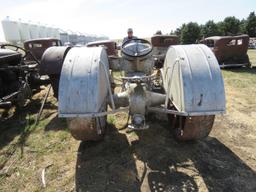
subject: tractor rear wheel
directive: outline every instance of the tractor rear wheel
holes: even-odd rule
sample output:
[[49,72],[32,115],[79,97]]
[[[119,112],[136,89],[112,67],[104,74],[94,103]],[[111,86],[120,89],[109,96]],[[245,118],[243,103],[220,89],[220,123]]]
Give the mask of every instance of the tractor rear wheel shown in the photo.
[[207,137],[211,131],[214,123],[215,115],[201,116],[193,116],[189,117],[173,115],[170,115],[169,118],[174,137],[178,140],[181,141],[195,140],[199,140]]
[[102,117],[88,118],[74,118],[68,119],[68,126],[72,135],[76,140],[87,141],[97,141],[103,139],[104,133],[105,133],[106,121],[106,116]]
[[[69,129],[70,129],[71,134],[76,140],[87,141],[97,141],[103,139],[104,136],[107,123],[107,116],[103,116],[101,117],[96,117],[76,118],[71,118],[67,119]],[[107,109],[107,103],[105,100],[104,106],[101,111],[106,111]]]

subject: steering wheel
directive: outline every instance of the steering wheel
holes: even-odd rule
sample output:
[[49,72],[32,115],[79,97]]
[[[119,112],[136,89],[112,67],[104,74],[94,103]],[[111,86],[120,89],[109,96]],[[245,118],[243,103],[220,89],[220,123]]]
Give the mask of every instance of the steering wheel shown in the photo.
[[2,44],[0,48],[5,49],[9,49],[20,53],[23,59],[24,58],[27,56],[27,51],[23,48],[15,45],[9,44]]
[[20,53],[23,60],[29,55],[34,59],[34,62],[35,60],[37,64],[41,64],[39,62],[33,54],[29,51],[21,47],[15,45],[9,44],[2,44],[1,46],[0,44],[0,48],[3,49],[9,49],[17,52]]
[[130,39],[123,43],[121,49],[123,54],[128,56],[131,57],[142,57],[148,55],[152,50],[153,49],[151,43],[148,41],[144,39]]

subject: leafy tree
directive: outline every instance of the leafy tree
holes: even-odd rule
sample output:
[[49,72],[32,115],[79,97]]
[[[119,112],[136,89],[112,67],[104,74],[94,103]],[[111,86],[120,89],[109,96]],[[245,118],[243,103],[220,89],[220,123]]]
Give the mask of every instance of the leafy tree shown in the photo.
[[181,40],[182,44],[191,44],[196,43],[196,41],[200,38],[201,32],[200,34],[201,30],[200,27],[197,23],[191,22],[189,23],[182,26],[184,27],[181,27]]
[[176,29],[174,33],[180,38],[181,38],[181,33],[184,28],[186,25],[187,24],[182,24],[182,26]]
[[221,22],[219,22],[216,24],[219,32],[219,35],[223,36],[224,34],[225,36],[225,32],[224,23],[222,20]]
[[222,29],[225,35],[235,35],[239,33],[240,31],[240,20],[236,18],[233,16],[231,17],[227,17],[224,19]]
[[202,25],[202,27],[201,32],[204,37],[208,37],[213,36],[221,35],[221,32],[220,32],[217,24],[216,23],[215,24],[213,20],[209,20],[205,25]]
[[247,33],[246,27],[247,25],[247,20],[243,19],[240,21],[240,32],[244,34]]
[[248,17],[247,19],[246,26],[245,26],[247,34],[251,37],[256,37],[256,19],[255,12],[251,12]]
[[182,26],[178,28],[173,32],[172,30],[170,34],[176,34],[180,39],[182,44],[188,44],[195,43],[199,38],[203,36],[206,37],[220,35],[220,36],[227,35],[237,35],[242,33],[246,33],[251,37],[256,37],[256,17],[255,12],[251,12],[248,17],[247,19],[242,19],[240,22],[240,20],[233,16],[226,17],[223,21],[216,23],[212,20],[210,20],[203,25],[199,26],[196,22],[191,22],[186,24],[182,24]]
[[175,31],[171,30],[170,35],[176,35]]

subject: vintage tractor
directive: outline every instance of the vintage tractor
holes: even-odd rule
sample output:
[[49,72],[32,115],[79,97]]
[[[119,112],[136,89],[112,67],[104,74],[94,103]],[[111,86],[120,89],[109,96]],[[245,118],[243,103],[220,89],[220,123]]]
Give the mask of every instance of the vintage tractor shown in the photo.
[[[0,45],[0,107],[8,107],[14,104],[18,106],[23,106],[26,100],[31,97],[33,89],[41,85],[44,81],[40,78],[38,66],[39,62],[31,53],[20,47],[13,45],[5,44]],[[34,59],[27,62],[25,57],[29,56]]]
[[[153,47],[149,41],[142,39],[133,39],[122,44],[120,57],[108,57],[106,50],[102,47],[75,47],[71,48],[59,47],[53,47],[46,50],[42,58],[41,69],[47,68],[50,64],[56,63],[56,71],[62,71],[55,76],[59,78],[58,95],[58,116],[67,119],[68,125],[73,137],[79,140],[96,140],[101,139],[105,131],[107,115],[122,111],[126,111],[129,115],[130,121],[128,128],[134,130],[141,130],[150,128],[149,123],[148,113],[162,113],[169,116],[169,125],[173,130],[175,137],[180,140],[192,140],[201,139],[207,137],[211,130],[214,122],[215,115],[225,113],[225,94],[224,85],[218,62],[212,51],[206,46],[201,44],[195,45],[177,45],[169,47],[164,59],[163,67],[159,68],[155,63],[156,59],[152,52]],[[121,87],[119,92],[114,92],[114,80],[121,82]],[[115,71],[122,71],[123,76],[117,78],[111,75],[110,70]]]
[[[26,100],[30,98],[32,95],[33,90],[37,90],[41,85],[45,85],[50,83],[50,78],[39,73],[40,60],[43,54],[46,49],[52,46],[60,46],[61,44],[60,40],[56,39],[48,38],[44,38],[42,39],[37,39],[31,40],[24,42],[24,48],[15,45],[7,44],[1,44],[0,47],[0,107],[8,107],[13,105],[19,106],[23,106]],[[53,65],[56,66],[56,61]]]

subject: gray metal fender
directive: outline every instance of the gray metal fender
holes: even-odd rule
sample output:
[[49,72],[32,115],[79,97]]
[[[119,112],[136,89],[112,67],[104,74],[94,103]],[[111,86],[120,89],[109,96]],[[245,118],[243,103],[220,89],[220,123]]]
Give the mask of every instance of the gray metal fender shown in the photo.
[[74,47],[68,52],[64,61],[61,73],[59,87],[59,101],[58,105],[59,117],[77,117],[88,114],[89,117],[93,117],[92,114],[97,113],[102,111],[102,108],[105,108],[108,94],[108,87],[110,87],[109,76],[109,64],[107,55],[105,49],[98,47],[86,48],[88,47]]
[[212,51],[207,46],[199,44],[200,45],[184,45],[170,46],[167,52],[162,72],[165,90],[168,97],[179,111],[189,113],[189,115],[211,115],[225,112],[225,95],[224,84],[220,68],[217,60]]
[[54,46],[47,49],[42,56],[42,58],[39,66],[40,74],[43,75],[60,75],[63,63],[64,60],[67,53],[71,48],[72,47],[62,46],[57,46],[59,47]]

